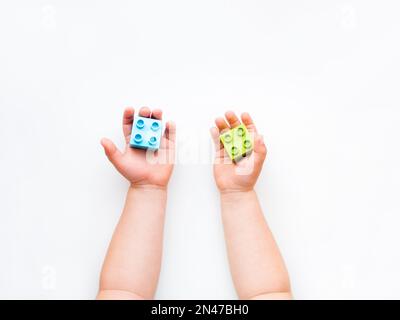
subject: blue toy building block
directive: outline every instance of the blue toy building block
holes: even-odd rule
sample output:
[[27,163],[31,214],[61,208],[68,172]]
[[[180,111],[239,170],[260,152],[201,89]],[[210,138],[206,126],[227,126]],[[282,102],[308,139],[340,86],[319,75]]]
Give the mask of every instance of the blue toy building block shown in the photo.
[[136,115],[132,128],[130,143],[130,146],[134,148],[155,150],[159,149],[160,145],[162,129],[162,122],[159,120],[137,116]]

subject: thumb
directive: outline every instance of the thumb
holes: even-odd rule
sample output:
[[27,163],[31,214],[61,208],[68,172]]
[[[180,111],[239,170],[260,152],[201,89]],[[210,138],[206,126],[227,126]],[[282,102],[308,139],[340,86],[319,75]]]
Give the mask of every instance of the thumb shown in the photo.
[[262,157],[263,160],[265,158],[267,153],[267,149],[265,144],[264,141],[263,136],[259,135],[256,135],[254,141],[254,152]]
[[211,137],[213,141],[215,147],[215,151],[219,151],[221,149],[219,136],[219,132],[217,128],[216,127],[212,127],[210,130]]
[[215,154],[215,159],[223,159],[224,157],[224,149],[221,145],[220,139],[219,136],[219,131],[216,127],[212,127],[210,130],[210,133],[213,141]]
[[106,138],[104,138],[101,140],[101,144],[103,147],[106,155],[110,161],[114,166],[117,166],[118,162],[119,162],[122,155],[122,153],[120,152],[112,141]]

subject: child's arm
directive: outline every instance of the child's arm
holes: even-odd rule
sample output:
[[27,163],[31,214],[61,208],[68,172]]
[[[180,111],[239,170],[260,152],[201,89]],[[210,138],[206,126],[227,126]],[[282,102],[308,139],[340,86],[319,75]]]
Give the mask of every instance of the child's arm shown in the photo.
[[214,168],[214,174],[221,196],[222,217],[230,266],[233,279],[239,298],[244,299],[291,299],[291,292],[288,274],[278,248],[264,218],[256,193],[253,188],[260,173],[266,156],[266,148],[262,138],[257,132],[252,120],[247,112],[242,115],[242,121],[246,126],[250,134],[254,136],[254,149],[251,156],[245,158],[235,164],[230,161],[219,140],[219,133],[239,125],[240,121],[233,112],[226,112],[226,122],[224,118],[216,118],[217,128],[212,128],[211,132],[216,145],[216,156]]
[[[116,168],[130,183],[123,212],[116,228],[105,259],[101,275],[98,299],[150,299],[154,297],[161,264],[164,218],[167,196],[167,185],[173,169],[175,133],[175,126],[171,123],[167,123],[165,133],[162,139],[160,147],[156,154],[157,163],[149,162],[146,157],[146,151],[130,148],[129,142],[134,114],[133,108],[129,108],[124,111],[123,129],[126,141],[125,152],[121,153],[109,139],[103,139],[102,144],[109,159]],[[142,108],[138,114],[141,116],[161,119],[162,114],[160,110],[155,110],[151,113],[150,109]]]

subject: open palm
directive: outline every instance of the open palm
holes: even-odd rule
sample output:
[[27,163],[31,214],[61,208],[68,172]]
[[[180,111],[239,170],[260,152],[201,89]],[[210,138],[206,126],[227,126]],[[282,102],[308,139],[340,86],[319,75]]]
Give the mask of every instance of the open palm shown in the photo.
[[[124,110],[123,121],[123,132],[125,139],[125,148],[124,153],[120,151],[111,140],[104,138],[101,141],[106,154],[110,161],[121,174],[134,186],[148,186],[164,188],[167,186],[170,177],[172,173],[175,156],[175,142],[176,132],[175,125],[171,122],[167,122],[165,130],[161,140],[160,147],[157,151],[148,151],[139,149],[131,148],[129,144],[135,112],[133,108],[128,108]],[[158,109],[151,111],[148,107],[144,107],[139,110],[139,116],[162,120],[162,111]]]

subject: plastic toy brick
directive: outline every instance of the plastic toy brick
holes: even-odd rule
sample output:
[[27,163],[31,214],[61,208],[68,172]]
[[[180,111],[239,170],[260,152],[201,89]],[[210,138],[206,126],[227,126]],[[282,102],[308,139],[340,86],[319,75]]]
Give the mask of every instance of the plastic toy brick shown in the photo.
[[155,150],[159,149],[160,145],[162,129],[162,122],[159,120],[137,116],[136,115],[132,128],[130,143],[130,146],[134,148]]
[[238,161],[247,155],[250,154],[253,149],[253,144],[252,139],[245,125],[242,124],[220,135],[220,139],[223,144],[226,151],[232,160],[236,162]]

